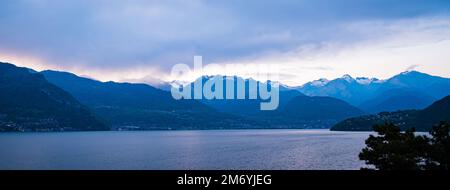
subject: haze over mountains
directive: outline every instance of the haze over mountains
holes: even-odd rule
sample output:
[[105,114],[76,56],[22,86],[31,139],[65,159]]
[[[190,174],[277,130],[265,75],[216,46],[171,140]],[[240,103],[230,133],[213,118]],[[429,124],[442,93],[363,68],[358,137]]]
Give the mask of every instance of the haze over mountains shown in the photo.
[[[440,113],[429,111],[436,118],[419,111],[399,111],[398,110],[421,109],[450,94],[450,79],[430,75],[414,71],[405,72],[386,80],[362,78],[353,78],[348,75],[331,81],[324,79],[310,82],[300,87],[290,87],[279,85],[279,108],[271,111],[260,111],[260,103],[269,101],[260,98],[248,99],[251,89],[249,83],[261,83],[252,79],[234,78],[245,82],[245,95],[247,99],[213,100],[202,99],[198,100],[187,99],[177,100],[173,99],[169,91],[156,88],[146,84],[103,82],[78,76],[69,72],[49,71],[38,72],[25,68],[19,68],[7,63],[0,63],[0,131],[40,131],[99,130],[125,130],[212,129],[271,128],[329,128],[338,123],[336,126],[343,126],[341,121],[351,118],[357,118],[346,123],[346,127],[336,127],[332,129],[366,130],[371,123],[365,120],[381,121],[373,118],[387,117],[395,121],[404,121],[395,118],[414,118],[414,122],[407,122],[413,126],[423,126],[431,121],[417,122],[417,118],[434,118],[432,121],[448,118],[446,114],[450,113],[444,105]],[[398,112],[385,112],[375,115],[362,116],[371,113],[377,113],[382,111],[396,111]],[[273,91],[273,83],[269,81],[265,84]],[[439,101],[432,105],[437,107],[447,101]],[[363,123],[356,128],[348,123]],[[221,75],[225,89],[227,78]],[[196,80],[207,80],[211,77],[205,76]]]

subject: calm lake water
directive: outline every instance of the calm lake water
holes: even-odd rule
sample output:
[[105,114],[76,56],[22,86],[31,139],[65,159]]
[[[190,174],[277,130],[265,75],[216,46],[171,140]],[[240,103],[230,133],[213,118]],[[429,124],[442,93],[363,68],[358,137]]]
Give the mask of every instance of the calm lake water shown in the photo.
[[364,165],[358,158],[358,153],[364,146],[364,141],[370,133],[362,132],[333,132],[326,130],[213,130],[211,131],[177,131],[91,132],[39,133],[0,133],[0,169],[293,169],[358,169]]

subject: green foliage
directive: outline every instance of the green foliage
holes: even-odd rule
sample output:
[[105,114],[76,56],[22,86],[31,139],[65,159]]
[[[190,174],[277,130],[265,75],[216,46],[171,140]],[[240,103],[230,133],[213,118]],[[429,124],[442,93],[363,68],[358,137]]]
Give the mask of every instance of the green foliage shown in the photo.
[[359,155],[360,160],[364,160],[369,165],[373,165],[376,169],[383,170],[449,170],[450,150],[450,142],[449,131],[450,127],[446,122],[442,122],[438,125],[434,126],[430,132],[431,138],[424,135],[414,135],[414,129],[406,130],[405,132],[401,132],[400,128],[391,123],[386,123],[383,125],[375,125],[374,130],[379,134],[375,135],[370,135],[366,142],[367,147],[364,148]]

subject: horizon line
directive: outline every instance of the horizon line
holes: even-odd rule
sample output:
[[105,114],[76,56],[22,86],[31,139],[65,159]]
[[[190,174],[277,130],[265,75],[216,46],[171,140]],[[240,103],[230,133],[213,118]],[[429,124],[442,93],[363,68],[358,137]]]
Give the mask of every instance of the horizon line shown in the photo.
[[412,72],[416,72],[430,76],[443,78],[450,79],[450,78],[442,76],[430,74],[428,73],[419,71],[415,69],[408,69],[397,74],[391,76],[385,79],[380,79],[376,77],[358,76],[354,77],[349,74],[345,74],[340,77],[330,79],[322,77],[318,77],[317,79],[309,81],[301,85],[294,86],[288,85],[280,81],[273,81],[269,80],[263,81],[255,79],[252,77],[245,77],[238,75],[224,75],[220,74],[212,75],[204,74],[192,81],[181,81],[177,80],[167,81],[160,81],[161,83],[157,85],[145,82],[133,81],[125,81],[105,80],[101,80],[91,76],[86,75],[82,75],[75,72],[65,70],[53,69],[45,69],[37,70],[33,68],[22,66],[6,61],[1,61],[0,59],[0,63],[13,65],[17,67],[29,69],[39,73],[47,71],[59,72],[72,74],[78,77],[84,78],[101,82],[105,83],[106,82],[125,83],[134,84],[145,84],[156,88],[161,87],[165,85],[171,85],[171,83],[178,82],[189,84],[194,82],[199,79],[203,77],[212,77],[216,76],[229,77],[236,77],[241,78],[245,80],[253,80],[264,83],[269,82],[274,82],[278,83],[282,86],[291,88],[302,87],[307,84],[312,82],[321,80],[325,79],[328,82],[343,78],[347,76],[356,81],[361,78],[368,79],[376,80],[380,82],[386,81],[396,76],[406,73]]

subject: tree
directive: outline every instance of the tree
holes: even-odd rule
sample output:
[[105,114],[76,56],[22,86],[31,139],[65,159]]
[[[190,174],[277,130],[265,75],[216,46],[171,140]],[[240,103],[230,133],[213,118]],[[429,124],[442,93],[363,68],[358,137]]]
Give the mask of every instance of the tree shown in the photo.
[[450,138],[449,134],[450,130],[450,125],[449,125],[445,122],[440,122],[439,124],[434,126],[431,130],[430,133],[432,137],[431,142],[431,147],[429,150],[429,159],[427,163],[427,169],[434,170],[449,170],[450,168]]
[[375,166],[376,169],[383,170],[450,170],[450,127],[446,122],[442,122],[434,127],[429,131],[431,138],[424,135],[414,135],[414,128],[401,133],[400,128],[391,123],[386,123],[383,125],[378,125],[374,126],[374,130],[378,133],[376,136],[370,135],[366,142],[367,147],[364,148],[359,155],[360,160],[365,160],[366,164]]
[[367,147],[365,147],[359,155],[359,159],[364,160],[369,165],[373,165],[380,170],[421,170],[425,165],[426,149],[428,149],[428,138],[424,136],[416,136],[413,129],[402,132],[401,133],[400,128],[391,123],[386,123],[383,125],[378,125],[374,126],[374,130],[379,134],[376,136],[370,135],[366,142]]

